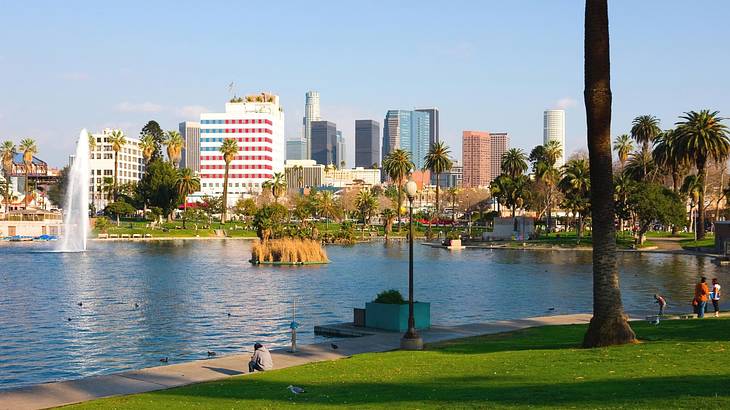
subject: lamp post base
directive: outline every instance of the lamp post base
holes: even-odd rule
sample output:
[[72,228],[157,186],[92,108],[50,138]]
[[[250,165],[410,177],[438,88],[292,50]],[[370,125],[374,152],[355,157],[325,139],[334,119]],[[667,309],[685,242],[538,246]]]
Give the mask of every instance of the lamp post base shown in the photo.
[[423,339],[419,336],[412,338],[403,337],[400,341],[400,350],[423,350]]

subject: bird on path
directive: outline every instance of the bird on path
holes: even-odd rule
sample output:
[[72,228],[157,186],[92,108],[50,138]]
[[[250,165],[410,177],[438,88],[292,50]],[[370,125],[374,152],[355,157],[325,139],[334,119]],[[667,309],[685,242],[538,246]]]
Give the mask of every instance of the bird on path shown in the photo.
[[305,391],[303,388],[291,385],[290,384],[287,388],[294,394],[297,395],[303,393],[305,393]]
[[212,351],[207,351],[208,358],[209,357],[211,357],[216,356],[216,352]]
[[169,360],[168,357],[163,357],[165,358],[160,359],[160,362],[164,363],[168,363]]
[[72,321],[72,318],[68,317],[70,318],[67,318],[68,321]]
[[331,345],[332,349],[336,349],[334,350],[338,349],[339,346],[337,344],[333,343],[331,343]]
[[135,309],[139,308],[139,304],[138,303],[134,303],[134,305]]
[[659,316],[657,316],[651,321],[650,322],[650,323],[656,326],[659,325],[660,321],[660,320]]
[[231,313],[227,313],[227,316],[230,317],[231,317]]
[[553,307],[549,308],[548,307],[548,311],[553,311],[556,309]]
[[83,306],[83,303],[82,302],[78,302],[77,305],[79,306]]

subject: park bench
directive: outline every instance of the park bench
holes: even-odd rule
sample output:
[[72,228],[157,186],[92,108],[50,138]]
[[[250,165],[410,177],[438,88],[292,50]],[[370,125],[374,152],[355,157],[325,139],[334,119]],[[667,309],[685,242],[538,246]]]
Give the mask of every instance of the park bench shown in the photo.
[[109,235],[104,233],[99,233],[101,234],[98,234],[97,238],[100,239],[108,239]]
[[132,238],[142,238],[142,235],[140,234],[134,234],[133,233]]
[[119,235],[117,234],[109,234],[109,236],[107,236],[111,239],[112,238],[119,238]]

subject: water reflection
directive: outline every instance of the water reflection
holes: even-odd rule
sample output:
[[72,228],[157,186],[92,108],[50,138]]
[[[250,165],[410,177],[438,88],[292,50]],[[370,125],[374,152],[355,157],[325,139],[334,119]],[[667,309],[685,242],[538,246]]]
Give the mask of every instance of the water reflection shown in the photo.
[[[208,349],[223,354],[247,350],[256,341],[279,346],[288,343],[288,327],[296,300],[296,316],[301,325],[299,337],[302,344],[314,341],[313,325],[352,320],[352,308],[362,306],[383,289],[395,288],[407,293],[408,243],[392,241],[345,247],[328,247],[331,265],[306,267],[256,267],[249,265],[250,243],[243,241],[171,241],[143,243],[94,243],[86,254],[38,253],[39,244],[0,247],[3,263],[0,267],[0,388],[157,365],[161,357],[169,356],[171,362],[204,358]],[[590,252],[556,251],[535,252],[495,250],[466,250],[453,253],[417,245],[415,249],[416,299],[432,303],[433,323],[453,324],[549,314],[584,312],[591,310],[591,256]],[[625,308],[638,313],[654,310],[653,293],[666,294],[671,310],[687,311],[694,283],[700,275],[717,276],[722,284],[730,282],[728,268],[715,266],[704,258],[651,254],[618,254]]]

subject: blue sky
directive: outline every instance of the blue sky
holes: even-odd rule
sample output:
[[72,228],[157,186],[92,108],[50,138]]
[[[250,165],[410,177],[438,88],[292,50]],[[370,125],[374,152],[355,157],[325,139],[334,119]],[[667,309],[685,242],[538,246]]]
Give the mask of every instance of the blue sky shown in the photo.
[[[512,145],[527,149],[542,142],[542,110],[559,106],[567,109],[567,153],[585,148],[585,117],[582,101],[583,79],[583,1],[574,0],[490,1],[320,1],[234,2],[150,1],[100,2],[68,1],[5,2],[0,21],[0,139],[37,138],[41,157],[54,165],[64,165],[81,128],[120,127],[134,137],[146,121],[154,118],[166,129],[176,129],[179,120],[195,120],[201,110],[222,111],[232,80],[239,94],[265,90],[280,94],[287,118],[287,138],[299,135],[305,92],[311,89],[321,92],[323,118],[336,122],[348,138],[350,163],[353,157],[354,119],[373,118],[381,122],[387,110],[437,106],[441,112],[441,134],[460,158],[462,129],[510,132]],[[727,19],[730,1],[615,0],[609,2],[612,40],[613,134],[626,133],[634,116],[648,113],[658,116],[668,128],[684,110],[712,108],[730,117],[730,30]]]

